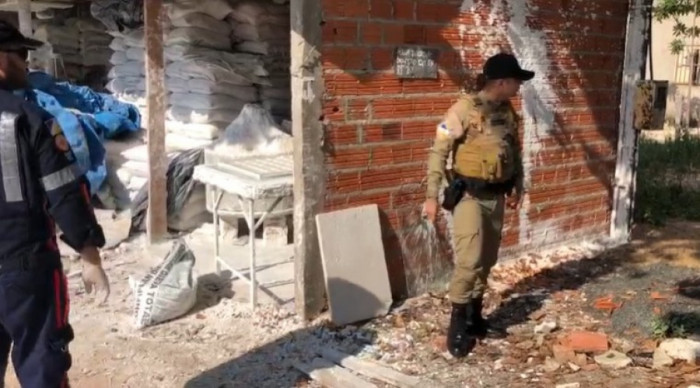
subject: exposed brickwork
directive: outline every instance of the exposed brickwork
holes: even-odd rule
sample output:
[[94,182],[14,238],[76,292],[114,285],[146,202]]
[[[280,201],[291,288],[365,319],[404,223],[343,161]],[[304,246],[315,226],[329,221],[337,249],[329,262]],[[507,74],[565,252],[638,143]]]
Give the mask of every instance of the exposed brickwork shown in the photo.
[[[500,47],[509,51],[518,34],[509,36],[504,25],[518,18],[510,12],[525,7],[511,4],[530,3],[526,27],[539,33],[546,49],[545,78],[556,95],[537,94],[543,105],[556,103],[551,129],[539,128],[522,139],[523,145],[530,153],[528,168],[532,184],[528,207],[521,212],[508,212],[503,250],[531,249],[583,237],[607,234],[610,214],[610,184],[614,170],[627,7],[627,2],[618,0],[524,0],[460,1],[438,0],[322,0],[324,20],[322,56],[326,94],[324,98],[324,119],[327,123],[324,142],[327,152],[328,181],[326,207],[330,210],[376,202],[382,210],[388,259],[392,272],[401,271],[400,242],[403,230],[417,216],[424,198],[426,159],[437,121],[455,99],[462,84],[471,85],[485,58]],[[439,80],[400,81],[393,75],[392,59],[395,46],[416,44],[441,49]],[[425,258],[421,264],[427,266],[435,258]],[[522,113],[523,101],[513,102]],[[404,274],[392,273],[392,277],[403,279]],[[462,5],[471,9],[459,12]]]

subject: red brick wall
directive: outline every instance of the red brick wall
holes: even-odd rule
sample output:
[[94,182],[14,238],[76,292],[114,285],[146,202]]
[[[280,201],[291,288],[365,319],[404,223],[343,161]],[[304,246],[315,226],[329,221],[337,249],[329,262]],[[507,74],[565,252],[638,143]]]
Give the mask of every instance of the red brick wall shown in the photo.
[[[387,258],[396,295],[407,292],[403,286],[408,276],[409,293],[419,292],[430,283],[444,280],[450,265],[450,257],[416,257],[416,252],[402,252],[400,243],[420,211],[425,191],[426,160],[437,122],[456,97],[461,84],[471,86],[486,57],[501,49],[514,52],[525,65],[538,71],[538,76],[515,104],[525,120],[521,128],[531,186],[523,210],[508,213],[504,239],[504,252],[549,246],[584,237],[607,235],[609,226],[612,175],[614,171],[621,78],[628,2],[621,0],[493,0],[489,1],[387,0],[322,0],[324,19],[322,57],[326,92],[323,101],[326,126],[324,143],[328,171],[326,209],[331,210],[371,203],[380,205]],[[440,49],[440,75],[438,80],[398,80],[392,69],[392,52],[398,45],[420,45]]]

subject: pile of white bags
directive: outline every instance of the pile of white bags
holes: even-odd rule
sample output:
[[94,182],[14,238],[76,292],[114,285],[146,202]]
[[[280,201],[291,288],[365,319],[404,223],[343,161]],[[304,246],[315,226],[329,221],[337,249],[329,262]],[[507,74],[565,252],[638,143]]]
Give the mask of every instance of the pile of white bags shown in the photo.
[[264,63],[265,69],[269,74],[266,84],[259,84],[260,98],[262,103],[275,117],[287,119],[291,116],[290,53],[290,9],[285,0],[269,1],[243,0],[235,4],[228,20],[232,30],[231,35],[235,51],[260,55]]
[[[146,105],[145,82],[145,54],[144,31],[142,28],[121,33],[111,32],[114,37],[108,47],[113,51],[110,60],[112,67],[109,74],[109,81],[107,88],[120,100],[134,104],[144,113]],[[146,123],[146,117],[141,121]]]
[[[255,85],[267,84],[263,58],[255,54],[233,52],[231,38],[231,25],[223,20],[233,11],[227,0],[211,0],[204,2],[193,0],[177,0],[167,6],[167,25],[164,32],[165,68],[165,85],[169,94],[166,118],[167,142],[177,144],[173,148],[185,149],[212,143],[237,116],[245,104],[259,101],[259,90]],[[117,34],[111,46],[114,51],[112,58],[113,69],[110,75],[109,89],[121,99],[145,107],[145,75],[143,29],[126,34]],[[147,125],[147,116],[144,121]]]
[[[65,19],[58,18],[54,19],[36,20],[35,37],[49,45],[41,51],[46,56],[38,59],[44,63],[40,66],[36,63],[32,64],[38,67],[46,68],[47,62],[52,61],[51,54],[56,54],[63,61],[58,62],[57,76],[61,77],[65,76],[72,81],[81,80],[94,67],[102,67],[109,66],[111,53],[109,46],[111,38],[102,24],[93,19],[72,17]],[[62,62],[63,68],[59,66]]]
[[258,93],[254,85],[259,82],[259,76],[266,76],[261,59],[253,55],[233,53],[230,37],[231,26],[223,20],[233,11],[227,0],[212,0],[204,2],[193,0],[176,0],[167,10],[170,27],[165,40],[167,65],[166,70],[166,84],[170,93],[170,104],[167,114],[166,129],[171,134],[188,138],[213,140],[219,137],[224,128],[233,121],[246,103],[258,101]]

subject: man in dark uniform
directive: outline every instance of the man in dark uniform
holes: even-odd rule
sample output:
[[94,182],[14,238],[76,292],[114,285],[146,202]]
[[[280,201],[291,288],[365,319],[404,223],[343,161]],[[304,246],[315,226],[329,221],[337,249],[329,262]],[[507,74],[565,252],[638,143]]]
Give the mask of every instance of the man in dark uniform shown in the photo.
[[105,300],[109,293],[109,283],[102,266],[98,248],[104,245],[104,236],[91,207],[86,178],[76,173],[75,158],[59,125],[46,111],[12,93],[27,88],[27,55],[29,51],[41,47],[42,43],[25,37],[10,24],[0,21],[0,232],[0,356],[1,374],[6,371],[11,345],[13,366],[23,388],[68,387],[67,372],[72,365],[68,345],[73,338],[72,329],[68,322],[69,306],[66,281],[61,264],[56,238],[54,219],[63,231],[61,239],[82,256],[82,276],[87,292],[103,292]]

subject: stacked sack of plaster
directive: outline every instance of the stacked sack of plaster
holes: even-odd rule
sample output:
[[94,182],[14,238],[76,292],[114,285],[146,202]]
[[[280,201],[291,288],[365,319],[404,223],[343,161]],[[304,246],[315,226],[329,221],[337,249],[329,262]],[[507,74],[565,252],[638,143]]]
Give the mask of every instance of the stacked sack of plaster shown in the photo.
[[232,30],[231,38],[234,43],[234,50],[238,52],[260,55],[264,62],[265,69],[269,74],[266,84],[259,84],[259,91],[262,104],[278,119],[288,119],[291,115],[290,56],[290,9],[287,0],[242,0],[235,4],[228,20]]
[[[109,62],[111,51],[108,46],[112,38],[107,34],[103,25],[96,21],[90,19],[73,17],[65,19],[57,18],[41,20],[36,23],[35,37],[49,45],[50,55],[43,61],[53,61],[52,56],[56,58],[55,70],[58,77],[65,77],[73,81],[83,81],[84,77],[91,72],[105,72]],[[50,66],[55,65],[51,62]]]
[[[145,56],[144,29],[140,28],[120,33],[118,32],[112,32],[113,39],[109,45],[109,47],[113,52],[110,59],[110,63],[112,67],[109,73],[109,81],[107,88],[117,98],[122,101],[131,103],[137,106],[143,115],[146,113],[146,95],[145,90],[146,86],[145,73]],[[147,124],[147,117],[143,116],[142,122]]]
[[197,145],[211,144],[238,115],[245,104],[258,101],[258,92],[254,84],[261,82],[259,77],[267,75],[261,59],[257,55],[233,52],[230,37],[231,26],[223,20],[233,10],[226,0],[213,0],[205,2],[193,0],[177,0],[167,8],[169,27],[165,37],[166,77],[166,87],[170,93],[166,121],[168,142],[175,148],[185,149]]

